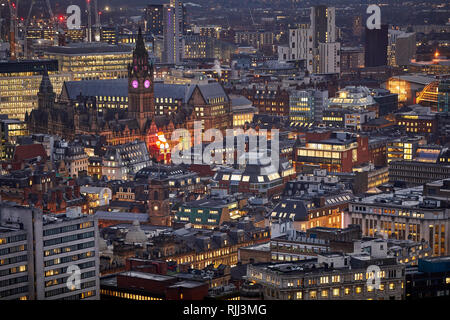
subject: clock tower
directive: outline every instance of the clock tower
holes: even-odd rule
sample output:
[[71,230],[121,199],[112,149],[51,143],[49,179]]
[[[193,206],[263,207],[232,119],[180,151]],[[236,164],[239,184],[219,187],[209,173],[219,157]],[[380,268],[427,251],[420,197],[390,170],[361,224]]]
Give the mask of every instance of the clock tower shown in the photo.
[[133,52],[132,62],[128,67],[128,118],[137,120],[141,133],[145,132],[147,122],[151,120],[154,116],[154,95],[153,72],[153,65],[149,63],[148,52],[145,47],[141,29],[140,27],[136,42],[136,46]]

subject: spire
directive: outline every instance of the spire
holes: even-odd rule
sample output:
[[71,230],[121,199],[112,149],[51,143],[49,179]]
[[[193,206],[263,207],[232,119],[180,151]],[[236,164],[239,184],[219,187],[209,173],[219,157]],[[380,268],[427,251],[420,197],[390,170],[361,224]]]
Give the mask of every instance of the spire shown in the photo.
[[42,78],[39,89],[39,92],[44,93],[54,93],[52,85],[48,74],[47,68],[45,65]]
[[138,36],[136,42],[135,54],[140,56],[147,55],[148,55],[148,53],[145,47],[145,43],[143,37],[141,27],[139,27]]

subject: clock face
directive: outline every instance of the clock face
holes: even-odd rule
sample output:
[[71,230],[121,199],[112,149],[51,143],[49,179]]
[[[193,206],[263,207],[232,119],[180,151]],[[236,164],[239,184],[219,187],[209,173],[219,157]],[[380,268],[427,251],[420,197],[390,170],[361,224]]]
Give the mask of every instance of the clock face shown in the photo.
[[149,80],[145,80],[144,84],[145,88],[149,88],[150,84],[150,81]]
[[133,80],[132,83],[133,88],[137,89],[138,87],[138,81],[137,80]]

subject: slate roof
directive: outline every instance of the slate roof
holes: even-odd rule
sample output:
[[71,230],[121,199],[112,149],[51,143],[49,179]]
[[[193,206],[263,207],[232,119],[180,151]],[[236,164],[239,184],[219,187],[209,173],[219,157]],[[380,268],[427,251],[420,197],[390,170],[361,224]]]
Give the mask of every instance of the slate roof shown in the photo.
[[[65,82],[64,89],[67,94],[69,99],[74,100],[80,95],[87,97],[92,96],[105,96],[128,97],[128,79],[110,79],[108,80],[95,80],[73,81]],[[199,85],[191,85],[169,84],[155,82],[154,85],[154,90],[155,98],[162,98],[169,97],[183,102],[187,102],[194,91],[195,87],[199,88],[201,93],[205,99],[211,99],[225,96],[228,102],[228,98],[222,86],[217,82]]]
[[65,46],[54,46],[46,48],[44,52],[51,54],[76,55],[89,54],[96,54],[119,53],[131,53],[133,50],[133,46],[127,45],[111,45],[103,43],[94,43],[88,44],[84,43],[82,44],[72,44]]
[[111,96],[128,97],[128,79],[111,79],[109,80],[95,80],[73,81],[69,81],[64,83],[65,89],[68,95],[68,99],[75,100],[80,94],[83,96]]
[[273,210],[271,214],[271,218],[283,218],[292,219],[295,221],[308,221],[308,211],[303,200],[299,199],[292,199],[288,198],[282,200]]

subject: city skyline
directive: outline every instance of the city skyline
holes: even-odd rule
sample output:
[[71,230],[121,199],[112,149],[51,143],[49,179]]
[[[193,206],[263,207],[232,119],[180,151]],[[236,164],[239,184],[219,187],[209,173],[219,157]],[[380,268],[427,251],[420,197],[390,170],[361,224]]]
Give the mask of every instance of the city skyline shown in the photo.
[[395,1],[379,4],[351,1],[300,2],[291,0],[239,2],[234,1],[43,1],[0,2],[0,300],[64,300],[139,301],[164,306],[165,301],[178,301],[179,306],[163,310],[170,317],[205,315],[211,317],[274,316],[277,301],[291,301],[294,308],[303,301],[366,300],[439,301],[450,298],[450,101],[450,5],[439,1],[408,2],[408,13]]

